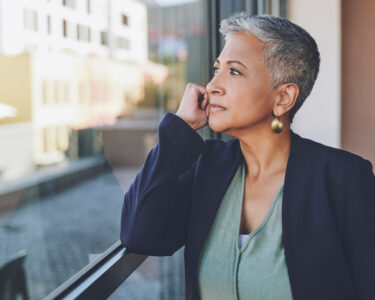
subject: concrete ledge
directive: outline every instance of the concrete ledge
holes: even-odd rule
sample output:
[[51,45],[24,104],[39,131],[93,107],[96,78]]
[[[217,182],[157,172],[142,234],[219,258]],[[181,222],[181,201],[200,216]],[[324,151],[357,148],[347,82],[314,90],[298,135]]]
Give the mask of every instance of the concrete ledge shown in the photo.
[[39,171],[27,177],[14,182],[0,184],[0,215],[12,211],[17,208],[20,202],[36,197],[41,198],[60,191],[90,177],[94,176],[109,167],[107,160],[104,155],[81,159],[70,163],[65,166],[61,166],[51,169]]

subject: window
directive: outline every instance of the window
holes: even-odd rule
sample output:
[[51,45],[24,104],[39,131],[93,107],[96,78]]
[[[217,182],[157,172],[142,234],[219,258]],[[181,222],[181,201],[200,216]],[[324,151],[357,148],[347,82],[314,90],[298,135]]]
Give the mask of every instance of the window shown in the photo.
[[108,46],[108,32],[102,31],[100,33],[100,37],[101,45],[106,46]]
[[50,34],[52,33],[52,28],[51,19],[50,15],[47,15],[47,33]]
[[69,81],[64,81],[63,84],[63,102],[65,103],[69,103],[70,101],[70,86]]
[[90,42],[91,38],[91,29],[88,27],[83,25],[77,24],[77,38],[79,41],[83,41]]
[[128,16],[124,14],[122,14],[122,25],[128,26]]
[[63,20],[63,24],[61,25],[63,25],[62,30],[63,32],[62,33],[64,37],[67,37],[68,35],[68,24],[66,20]]
[[62,0],[62,5],[70,8],[75,9],[76,7],[76,1],[74,0]]
[[24,11],[24,28],[28,30],[37,31],[38,29],[38,15],[37,11],[25,8]]
[[48,132],[46,128],[43,128],[42,132],[43,148],[43,152],[48,152],[49,148],[48,141],[49,140],[48,137]]
[[46,80],[42,80],[42,104],[44,104],[44,105],[48,103],[48,93],[47,88],[48,90],[47,82]]
[[85,81],[80,81],[78,85],[78,103],[85,103],[87,101],[88,95],[88,87]]
[[44,147],[44,151],[45,153],[52,152],[56,150],[56,131],[54,127],[46,127],[48,128],[44,128],[43,133]]
[[119,37],[117,39],[117,46],[119,49],[128,50],[129,50],[130,46],[130,42],[127,38]]
[[56,80],[55,79],[53,88],[54,90],[54,104],[59,104],[60,100],[59,86],[59,82],[60,81]]
[[91,12],[91,1],[89,0],[87,0],[86,4],[87,14],[90,14]]
[[82,39],[82,35],[80,31],[81,31],[81,25],[77,24],[76,29],[77,27],[77,40],[81,40]]
[[67,150],[69,145],[69,141],[68,130],[66,126],[59,126],[57,127],[56,128],[57,145],[57,149],[61,151],[65,151]]

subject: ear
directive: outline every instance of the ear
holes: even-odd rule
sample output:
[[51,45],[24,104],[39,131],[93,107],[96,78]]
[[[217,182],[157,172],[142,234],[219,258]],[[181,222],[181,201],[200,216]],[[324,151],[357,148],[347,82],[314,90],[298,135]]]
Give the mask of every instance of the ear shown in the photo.
[[293,105],[294,106],[299,94],[299,88],[297,84],[295,83],[286,83],[284,84],[280,84],[275,90],[275,101],[273,109],[274,114],[279,116],[283,115],[292,109]]

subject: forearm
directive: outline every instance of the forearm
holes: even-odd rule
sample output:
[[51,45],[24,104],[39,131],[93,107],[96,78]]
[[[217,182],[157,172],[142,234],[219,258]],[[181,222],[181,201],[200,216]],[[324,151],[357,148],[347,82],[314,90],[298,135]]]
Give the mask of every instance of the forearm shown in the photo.
[[185,221],[191,195],[195,163],[200,155],[204,150],[205,144],[202,138],[180,118],[168,113],[163,119],[158,128],[159,137],[157,145],[150,151],[141,170],[137,175],[129,190],[125,195],[121,219],[121,241],[129,250],[141,253],[152,252],[156,255],[172,252],[184,243]]

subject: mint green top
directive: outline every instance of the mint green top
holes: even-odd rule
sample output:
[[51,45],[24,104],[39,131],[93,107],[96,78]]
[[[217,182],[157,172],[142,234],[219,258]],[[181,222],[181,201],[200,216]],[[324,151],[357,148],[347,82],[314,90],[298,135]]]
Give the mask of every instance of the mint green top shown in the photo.
[[283,184],[279,189],[272,201],[263,222],[244,239],[242,246],[239,245],[239,235],[245,175],[244,161],[239,167],[225,194],[199,257],[198,266],[198,283],[200,294],[202,300],[231,300],[238,299],[243,300],[247,299],[256,300],[288,300],[293,299],[287,269],[282,242],[282,217],[281,210],[282,206]]

